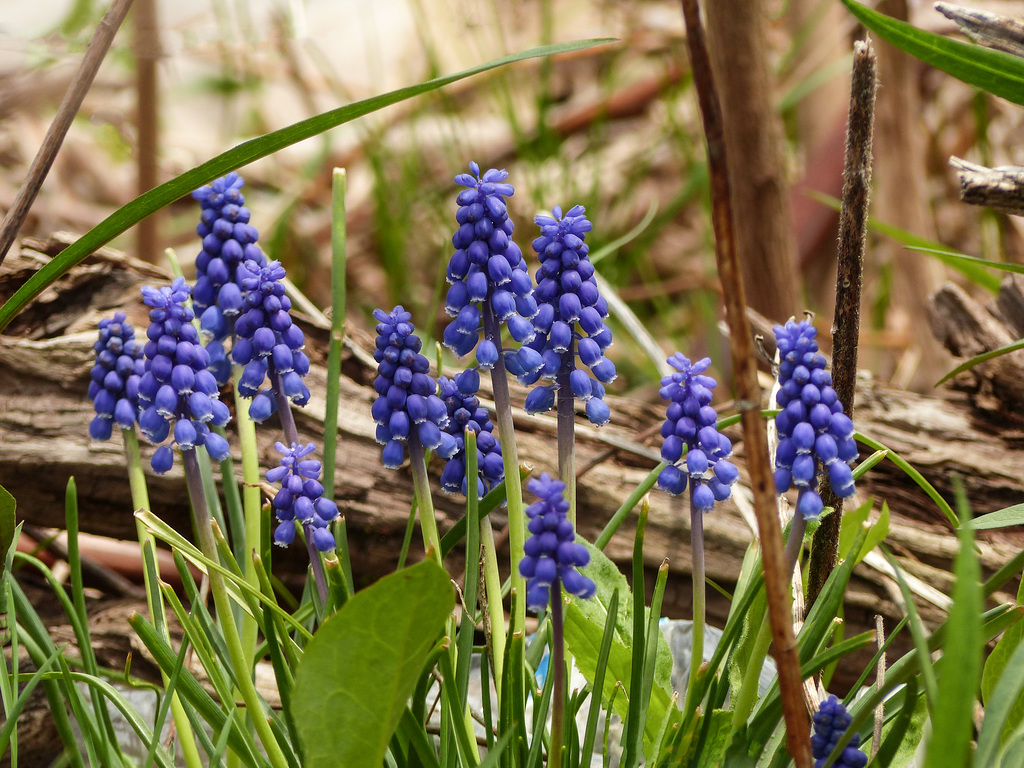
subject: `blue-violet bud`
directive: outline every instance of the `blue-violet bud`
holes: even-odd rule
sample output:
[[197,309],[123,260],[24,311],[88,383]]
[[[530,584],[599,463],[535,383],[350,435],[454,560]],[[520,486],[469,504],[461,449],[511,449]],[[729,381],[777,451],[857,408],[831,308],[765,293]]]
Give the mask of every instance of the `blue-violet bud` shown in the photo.
[[328,525],[340,514],[334,502],[323,497],[324,489],[320,482],[321,462],[305,458],[315,450],[313,442],[303,446],[292,443],[290,448],[278,441],[274,446],[282,456],[279,466],[267,471],[266,478],[269,483],[281,483],[281,488],[274,497],[272,504],[279,523],[274,532],[274,543],[280,546],[288,546],[294,539],[296,518],[304,526],[306,535],[319,552],[329,552],[335,549],[335,540]]
[[[446,407],[448,421],[443,430],[453,438],[457,447],[455,452],[447,462],[440,478],[442,489],[450,493],[460,492],[466,495],[467,487],[465,445],[465,429],[471,429],[476,433],[478,478],[477,483],[478,496],[482,496],[505,477],[500,443],[493,433],[494,428],[486,408],[481,405],[477,393],[480,378],[473,369],[458,373],[453,380],[443,376],[439,377],[439,394]],[[416,396],[412,394],[407,400],[407,404]]]
[[[834,695],[830,695],[826,700],[822,702],[813,717],[813,733],[811,737],[812,752],[816,768],[823,768],[827,760],[851,725],[852,719],[843,705]],[[867,762],[867,755],[859,749],[860,734],[854,733],[847,745],[832,764],[833,768],[863,768]]]
[[854,481],[850,464],[858,456],[851,419],[843,413],[843,406],[832,386],[832,376],[826,369],[826,358],[819,352],[816,338],[817,330],[809,320],[795,321],[791,319],[783,326],[777,324],[774,328],[779,354],[779,389],[775,399],[780,411],[775,418],[779,439],[776,455],[775,483],[780,494],[795,486],[798,491],[797,511],[806,519],[817,518],[824,508],[818,489],[819,474],[825,473],[835,496],[845,498],[854,493]]
[[[557,379],[566,356],[571,354],[569,385],[575,398],[587,404],[586,413],[591,422],[600,427],[609,422],[610,410],[603,402],[603,390],[593,386],[607,384],[616,378],[615,365],[603,354],[611,343],[611,332],[603,321],[608,315],[607,302],[600,296],[593,266],[589,259],[589,247],[584,241],[592,226],[582,205],[575,205],[563,216],[559,206],[552,209],[552,216],[540,215],[534,218],[542,233],[531,245],[541,261],[536,274],[537,288],[534,293],[539,309],[534,318],[535,338],[525,346],[538,352],[545,363],[539,370],[527,371],[518,377],[521,383],[528,385],[540,379]],[[538,395],[528,401],[528,413],[542,412],[554,407],[554,398]],[[577,366],[577,358],[592,371],[593,379]],[[592,397],[602,402],[591,403]]]
[[455,437],[443,431],[449,422],[448,409],[437,393],[437,385],[430,373],[429,360],[419,352],[423,344],[414,331],[411,316],[402,306],[396,306],[389,314],[378,308],[372,313],[377,320],[374,358],[378,363],[378,374],[373,385],[378,396],[371,408],[371,414],[377,424],[376,439],[383,446],[382,457],[385,468],[397,469],[405,460],[405,442],[415,435],[424,448],[436,451],[442,458],[449,459],[456,454],[458,446]]
[[568,517],[569,503],[564,497],[565,484],[545,473],[528,481],[528,489],[540,499],[526,509],[530,534],[524,545],[524,555],[519,564],[520,574],[527,579],[527,606],[532,610],[541,611],[549,604],[551,586],[557,577],[566,591],[581,598],[591,598],[597,591],[593,581],[580,573],[578,569],[589,564],[589,552],[583,545],[576,542],[573,526]]
[[[303,380],[311,364],[303,350],[305,343],[304,334],[290,317],[291,301],[285,294],[285,287],[281,280],[287,275],[279,261],[273,261],[263,266],[249,259],[239,270],[241,286],[245,292],[244,310],[235,321],[236,341],[232,351],[234,363],[244,367],[238,386],[242,395],[253,399],[249,409],[250,417],[259,424],[276,411],[276,395],[280,393],[297,405],[303,406],[309,401],[310,393]],[[263,387],[265,378],[269,380],[269,387]]]
[[[229,446],[224,437],[209,430],[210,426],[225,426],[231,416],[228,407],[220,401],[217,381],[209,369],[209,354],[199,341],[199,334],[192,323],[194,312],[186,303],[191,291],[183,278],[176,278],[170,287],[156,288],[144,286],[142,292],[144,303],[150,307],[147,341],[143,349],[145,357],[144,370],[138,384],[139,424],[143,433],[151,443],[160,444],[172,433],[180,450],[190,450],[197,446],[205,446],[210,456],[220,462],[229,456]],[[152,469],[161,474],[170,469],[174,461],[170,446],[160,445],[151,460]]]
[[266,263],[266,258],[256,243],[259,232],[249,222],[251,214],[240,191],[245,182],[237,173],[233,172],[191,193],[192,197],[201,203],[201,218],[196,230],[202,241],[202,249],[196,258],[196,281],[192,295],[194,311],[198,317],[211,359],[211,368],[222,387],[230,379],[231,365],[225,352],[224,341],[233,333],[233,321],[242,310],[243,294],[238,270],[246,260],[254,260],[261,266]]
[[717,430],[717,411],[710,404],[717,382],[705,373],[711,363],[708,357],[693,363],[681,353],[675,353],[667,362],[677,371],[661,379],[660,395],[669,402],[661,432],[663,437],[662,458],[670,464],[658,476],[658,486],[673,496],[685,492],[688,481],[691,486],[691,497],[694,507],[704,512],[710,511],[716,501],[723,501],[731,497],[731,486],[738,480],[738,470],[728,459],[732,451],[731,441]]
[[[538,310],[532,295],[533,287],[520,248],[512,241],[513,223],[508,215],[506,199],[514,194],[514,187],[505,181],[509,175],[505,170],[490,169],[481,176],[479,165],[471,161],[469,174],[463,173],[455,177],[456,184],[466,188],[458,194],[456,220],[459,226],[452,239],[454,250],[447,269],[447,279],[450,285],[445,304],[446,312],[455,319],[445,328],[443,342],[460,358],[476,350],[479,368],[490,369],[497,361],[499,339],[485,338],[478,348],[483,313],[493,313],[498,323],[505,323],[512,338],[521,344],[532,341],[535,332],[530,320]],[[539,368],[540,361],[530,357],[529,362],[533,369]]]
[[131,429],[137,419],[139,382],[145,370],[141,345],[135,339],[134,329],[127,321],[124,311],[116,311],[113,318],[101,319],[98,325],[99,337],[92,347],[96,353],[95,363],[91,371],[88,393],[93,403],[96,414],[89,427],[90,436],[97,441],[110,439],[114,422],[123,429]]

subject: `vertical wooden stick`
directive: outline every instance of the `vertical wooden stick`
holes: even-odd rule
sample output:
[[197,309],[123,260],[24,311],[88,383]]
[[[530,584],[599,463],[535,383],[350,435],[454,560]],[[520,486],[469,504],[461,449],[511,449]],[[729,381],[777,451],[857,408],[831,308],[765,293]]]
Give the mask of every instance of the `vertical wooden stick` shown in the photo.
[[133,0],[115,0],[101,21],[88,47],[79,69],[66,94],[20,189],[0,228],[0,265],[6,255],[27,215],[94,78]]
[[[159,125],[159,93],[157,79],[157,63],[161,55],[156,0],[137,0],[133,15],[135,39],[134,52],[136,68],[137,194],[142,195],[159,184],[158,167]],[[159,210],[139,222],[137,229],[137,257],[155,264],[160,256],[159,243],[159,222],[163,213]]]
[[[862,280],[871,180],[872,140],[875,93],[877,89],[876,59],[869,40],[855,43],[841,213],[840,218],[832,367],[833,386],[848,415],[853,417],[858,350]],[[813,604],[836,563],[843,501],[834,494],[829,484],[823,482],[821,495],[825,505],[833,508],[834,512],[823,519],[813,538],[808,567],[808,606]]]
[[756,377],[756,363],[746,311],[746,302],[736,249],[722,119],[700,17],[698,0],[682,0],[692,70],[707,143],[716,254],[728,325],[738,408],[741,412],[751,486],[761,542],[766,594],[786,728],[787,746],[798,768],[808,768],[812,765],[810,745],[810,724],[802,693],[802,682],[790,611],[789,577],[786,571],[781,529],[776,512],[774,482],[767,449],[767,437],[760,411],[760,394]]

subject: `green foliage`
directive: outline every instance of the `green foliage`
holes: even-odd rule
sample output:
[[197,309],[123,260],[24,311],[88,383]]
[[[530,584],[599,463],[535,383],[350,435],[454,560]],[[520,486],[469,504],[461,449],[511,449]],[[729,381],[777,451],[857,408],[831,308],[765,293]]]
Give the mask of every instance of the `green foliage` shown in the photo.
[[971,85],[1020,105],[1024,105],[1024,60],[1010,54],[950,39],[942,35],[918,29],[904,22],[888,17],[852,0],[841,1],[862,24],[883,39],[915,57]]
[[[572,653],[581,672],[588,681],[594,682],[606,623],[611,617],[609,610],[614,594],[631,595],[629,585],[617,566],[595,547],[583,541],[592,557],[585,573],[597,584],[597,595],[589,600],[571,599],[565,610],[565,639],[568,650]],[[616,687],[622,686],[628,697],[632,671],[634,614],[631,600],[622,599],[614,617],[614,628],[607,663],[603,669],[603,697],[610,700]],[[673,722],[680,720],[668,708],[673,707],[671,679],[672,659],[667,643],[659,633],[649,709],[643,727],[645,750],[649,748],[666,716]],[[618,695],[615,699],[615,710],[623,719],[628,715],[629,699]]]
[[868,531],[863,544],[856,556],[856,561],[861,562],[867,554],[884,541],[889,531],[890,514],[887,502],[883,502],[879,518],[875,523],[868,525],[867,520],[873,508],[873,500],[869,500],[857,508],[844,512],[841,522],[839,545],[839,552],[849,552],[852,547],[861,527],[867,526]]
[[324,623],[308,646],[296,672],[291,711],[303,743],[306,767],[335,766],[378,768],[383,760],[387,744],[400,719],[431,649],[440,637],[454,604],[454,594],[447,574],[432,561],[426,561],[389,575],[349,599],[339,612]]

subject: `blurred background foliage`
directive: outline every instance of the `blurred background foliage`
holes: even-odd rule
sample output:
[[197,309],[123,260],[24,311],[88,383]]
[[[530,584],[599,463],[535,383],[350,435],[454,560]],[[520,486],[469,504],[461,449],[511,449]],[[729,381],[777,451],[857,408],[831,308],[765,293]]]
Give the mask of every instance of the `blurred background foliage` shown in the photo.
[[[505,68],[347,125],[241,169],[263,246],[320,307],[329,304],[330,172],[335,165],[349,169],[349,323],[369,328],[372,307],[405,304],[427,336],[439,337],[456,190],[451,178],[473,158],[484,167],[505,167],[518,192],[510,203],[520,245],[530,259],[534,215],[551,207],[584,204],[594,225],[592,252],[617,244],[597,265],[600,273],[664,351],[714,357],[720,377],[728,371],[708,215],[705,151],[690,82],[679,3],[659,0],[623,3],[606,0],[378,0],[138,0],[98,76],[21,234],[44,236],[58,230],[85,231],[135,195],[141,167],[152,165],[160,182],[246,139],[340,105],[540,44],[595,37],[618,37],[615,45]],[[982,258],[1017,261],[1024,252],[1020,220],[959,204],[955,177],[945,162],[952,153],[988,165],[1020,162],[1021,111],[878,44],[881,59],[873,217],[908,233]],[[826,200],[840,196],[851,40],[864,34],[836,0],[770,0],[763,7],[769,113],[762,117],[782,128],[781,179],[749,178],[752,187],[781,182],[790,219],[788,256],[802,304],[787,312],[814,311],[826,332],[831,320],[837,216]],[[93,0],[6,3],[0,28],[0,205],[8,208],[106,4]],[[866,271],[861,366],[900,386],[927,392],[952,363],[932,339],[926,314],[928,295],[950,276],[925,254],[905,250],[900,238],[873,232]],[[114,246],[160,263],[164,247],[173,247],[185,263],[198,251],[193,204],[182,200],[154,218],[150,235],[130,230]],[[615,387],[642,399],[656,398],[658,369],[633,332],[618,324],[613,357],[622,377]],[[952,25],[924,4],[885,0],[879,10],[953,35]],[[1024,2],[985,2],[1002,15],[1022,15]],[[756,279],[748,288],[753,306],[773,307]],[[155,87],[137,77],[148,61],[155,62]],[[140,128],[146,110],[158,116],[154,128]],[[738,210],[739,228],[752,214]],[[147,4],[157,22],[145,23]]]

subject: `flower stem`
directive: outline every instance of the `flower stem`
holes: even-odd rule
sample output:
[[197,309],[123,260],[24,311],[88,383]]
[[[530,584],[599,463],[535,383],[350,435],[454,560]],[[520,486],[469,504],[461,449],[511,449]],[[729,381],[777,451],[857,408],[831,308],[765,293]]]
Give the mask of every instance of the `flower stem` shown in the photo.
[[549,670],[553,675],[551,731],[548,768],[562,768],[562,746],[564,725],[565,667],[562,594],[562,587],[560,579],[556,577],[551,585],[550,592],[552,640]]
[[408,437],[408,445],[411,467],[425,550],[437,563],[443,567],[441,552],[440,541],[426,467],[424,450],[417,435],[413,433]]
[[[247,407],[238,387],[242,372],[241,366],[235,366],[234,386],[234,399],[236,410],[236,425],[241,454],[243,480],[242,497],[244,524],[243,538],[245,556],[239,564],[248,583],[259,589],[259,582],[252,555],[263,556],[262,527],[262,499],[261,501],[259,458],[255,424],[249,416]],[[243,611],[241,618],[241,634],[243,646],[249,659],[256,647],[258,633],[256,619]],[[225,477],[225,486],[229,480]]]
[[[133,424],[131,429],[121,429],[125,451],[133,506],[134,510],[149,510],[149,500],[136,429]],[[168,641],[165,608],[160,591],[151,583],[149,570],[145,565],[145,551],[148,546],[153,554],[154,567],[158,569],[154,538],[136,518],[138,538],[144,561],[143,574],[149,612],[154,624]],[[171,698],[172,717],[182,748],[182,756],[188,768],[200,768],[202,763],[194,738],[192,728],[176,691]],[[167,676],[161,673],[165,687],[168,682]]]
[[800,554],[807,526],[807,521],[799,511],[796,511],[792,520],[785,550],[786,566],[786,573],[791,579]]
[[695,712],[699,704],[694,698],[696,694],[699,671],[703,662],[706,618],[705,569],[703,520],[703,512],[695,507],[693,497],[694,483],[690,482],[691,541],[693,610],[691,660],[684,711]]
[[[511,562],[511,589],[521,598],[515,601],[510,630],[513,634],[523,631],[525,623],[525,583],[517,568],[522,557],[525,540],[525,522],[518,456],[507,376],[503,356],[499,354],[498,359],[491,371],[492,386],[495,404],[495,416],[502,447],[508,515],[510,558]],[[482,307],[484,336],[501,349],[500,327],[491,304],[488,300]]]
[[569,519],[575,529],[576,523],[575,443],[574,428],[575,428],[574,395],[571,388],[570,377],[575,367],[575,339],[572,339],[566,352],[562,353],[562,363],[557,376],[557,435],[559,475],[566,486],[566,498],[569,503]]
[[485,599],[488,618],[484,625],[486,637],[491,654],[491,667],[494,673],[495,690],[499,702],[501,697],[502,676],[506,636],[504,611],[502,603],[502,592],[493,531],[487,516],[480,520],[480,543],[483,562],[484,580],[484,588],[483,595]]
[[275,371],[270,377],[281,425],[284,433],[286,445],[292,444],[299,445],[300,440],[291,407],[291,402],[282,390],[281,375]]
[[310,524],[305,524],[304,528],[306,543],[314,578],[321,604],[326,607],[327,603],[328,590],[320,553],[316,548],[313,542],[313,533],[314,527]]
[[[222,575],[216,570],[210,567],[208,575],[217,613],[239,690],[251,720],[272,765],[276,768],[288,768],[288,763],[271,729],[258,694],[248,671],[249,667],[233,616],[227,590]],[[207,501],[204,493],[196,450],[182,451],[182,456],[189,493],[195,517],[195,524],[201,548],[206,556],[214,561],[219,561],[218,551],[214,540]]]

